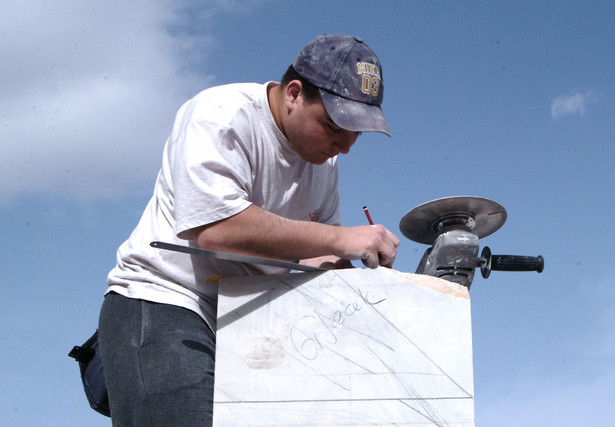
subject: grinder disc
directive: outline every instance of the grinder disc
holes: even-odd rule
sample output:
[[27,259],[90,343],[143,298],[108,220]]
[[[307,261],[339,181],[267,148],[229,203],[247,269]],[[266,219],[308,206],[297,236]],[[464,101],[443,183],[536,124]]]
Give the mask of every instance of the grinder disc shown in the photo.
[[416,242],[431,245],[437,237],[440,229],[443,225],[458,224],[469,228],[479,239],[491,234],[500,228],[506,220],[507,216],[506,210],[499,204],[491,200],[473,196],[457,196],[438,199],[425,203],[409,211],[400,222],[400,230],[404,236]]

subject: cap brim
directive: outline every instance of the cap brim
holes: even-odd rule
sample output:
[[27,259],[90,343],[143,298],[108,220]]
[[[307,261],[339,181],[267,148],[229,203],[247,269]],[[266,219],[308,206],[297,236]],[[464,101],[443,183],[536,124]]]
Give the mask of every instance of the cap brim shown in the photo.
[[355,101],[335,95],[322,89],[318,89],[325,109],[335,124],[343,129],[356,132],[380,132],[390,136],[389,130],[380,106],[367,104],[362,102]]

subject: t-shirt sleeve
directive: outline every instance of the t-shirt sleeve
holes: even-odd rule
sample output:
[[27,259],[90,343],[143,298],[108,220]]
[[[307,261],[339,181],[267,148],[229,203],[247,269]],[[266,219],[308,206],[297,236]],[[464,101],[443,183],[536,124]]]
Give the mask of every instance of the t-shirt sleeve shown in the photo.
[[175,232],[180,239],[188,239],[192,237],[187,231],[197,227],[218,221],[237,214],[251,205],[250,198],[253,183],[249,147],[246,147],[231,128],[202,120],[193,120],[187,124],[185,128],[176,138],[169,156],[169,168],[173,181],[176,225]]

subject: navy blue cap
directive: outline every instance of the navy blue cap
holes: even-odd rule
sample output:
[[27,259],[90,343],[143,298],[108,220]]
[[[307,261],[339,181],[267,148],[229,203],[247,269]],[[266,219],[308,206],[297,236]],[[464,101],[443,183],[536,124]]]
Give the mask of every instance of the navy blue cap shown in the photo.
[[390,135],[381,107],[384,88],[382,77],[382,69],[378,57],[361,38],[340,34],[319,35],[302,49],[293,63],[293,67],[299,75],[318,87],[324,107],[335,124],[346,130],[361,132],[375,131]]

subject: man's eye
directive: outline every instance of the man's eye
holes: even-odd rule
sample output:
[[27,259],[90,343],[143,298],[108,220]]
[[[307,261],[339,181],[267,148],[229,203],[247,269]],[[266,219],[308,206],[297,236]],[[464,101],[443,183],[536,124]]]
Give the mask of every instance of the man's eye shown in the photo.
[[327,126],[332,132],[337,133],[341,131],[342,130],[338,127],[330,123],[327,123]]

